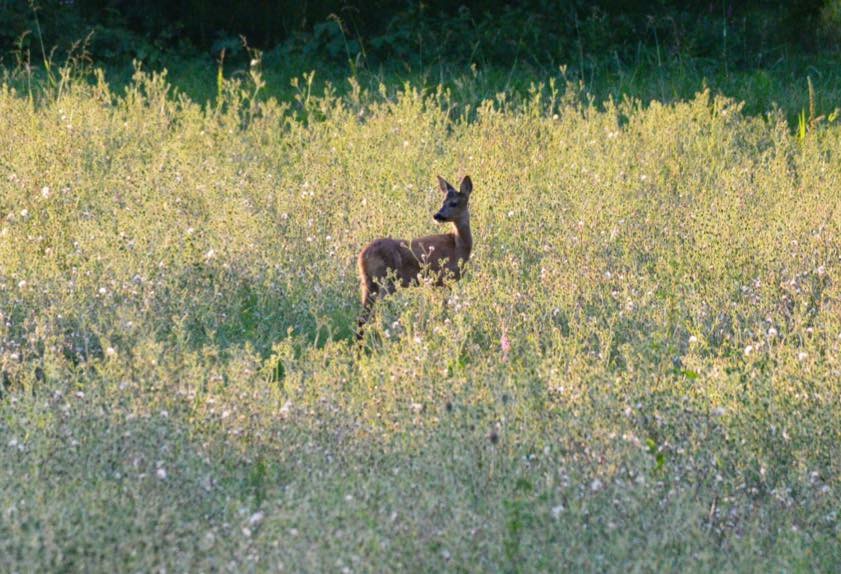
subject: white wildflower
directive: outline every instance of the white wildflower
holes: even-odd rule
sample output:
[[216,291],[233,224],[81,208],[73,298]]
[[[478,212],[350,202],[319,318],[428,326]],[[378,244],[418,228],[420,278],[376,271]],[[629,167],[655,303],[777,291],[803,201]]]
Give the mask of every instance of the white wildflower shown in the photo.
[[204,537],[202,544],[202,548],[205,550],[209,550],[215,543],[215,535],[211,532],[207,532]]
[[156,470],[156,475],[159,479],[164,480],[167,478],[167,472],[165,468],[161,467]]
[[44,199],[49,198],[50,194],[50,188],[47,186],[43,186],[41,190],[41,194]]
[[265,517],[264,512],[260,511],[252,514],[248,521],[250,526],[255,527],[262,523]]
[[285,417],[289,414],[292,404],[290,400],[286,400],[279,410],[279,414],[283,417]]

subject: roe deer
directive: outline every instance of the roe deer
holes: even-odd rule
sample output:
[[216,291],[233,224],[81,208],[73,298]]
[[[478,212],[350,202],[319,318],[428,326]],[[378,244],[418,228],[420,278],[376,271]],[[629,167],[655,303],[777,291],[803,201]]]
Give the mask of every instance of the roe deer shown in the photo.
[[468,175],[462,178],[459,191],[438,175],[439,188],[445,195],[443,206],[433,217],[438,222],[453,222],[454,230],[450,233],[426,236],[408,241],[389,238],[376,239],[367,245],[359,255],[358,262],[363,310],[358,322],[357,339],[362,336],[361,329],[370,317],[373,303],[378,295],[383,296],[394,291],[396,282],[405,287],[416,281],[422,269],[427,268],[437,276],[436,285],[442,285],[445,276],[451,274],[456,280],[460,278],[462,264],[468,261],[472,248],[472,239],[469,220],[469,198],[472,191],[472,183]]

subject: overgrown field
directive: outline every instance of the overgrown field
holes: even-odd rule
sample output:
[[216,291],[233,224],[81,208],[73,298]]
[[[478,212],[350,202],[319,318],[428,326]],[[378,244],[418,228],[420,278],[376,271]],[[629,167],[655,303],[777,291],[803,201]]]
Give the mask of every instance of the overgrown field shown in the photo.
[[[699,571],[839,571],[841,552],[841,128],[823,124],[796,135],[781,113],[748,117],[737,102],[706,93],[676,104],[626,102],[595,107],[580,88],[546,83],[515,104],[501,96],[470,109],[441,91],[355,89],[343,98],[301,90],[291,103],[252,101],[247,84],[225,82],[223,99],[203,107],[171,92],[164,78],[138,73],[124,96],[112,94],[106,82],[63,81],[39,99],[0,87],[0,571]],[[463,280],[444,290],[424,286],[402,290],[381,305],[361,347],[352,340],[358,305],[355,254],[378,235],[409,237],[440,230],[430,217],[441,203],[434,175],[472,177],[473,256]]]

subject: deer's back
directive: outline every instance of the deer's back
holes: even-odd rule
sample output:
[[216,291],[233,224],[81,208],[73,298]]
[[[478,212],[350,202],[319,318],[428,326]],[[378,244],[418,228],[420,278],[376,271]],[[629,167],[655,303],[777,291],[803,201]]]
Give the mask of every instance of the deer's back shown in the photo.
[[361,253],[359,264],[363,275],[372,278],[382,278],[387,275],[389,269],[393,269],[405,285],[416,279],[422,268],[427,266],[436,273],[446,268],[457,277],[459,273],[458,259],[455,247],[455,238],[451,233],[421,237],[410,241],[390,238],[377,239],[366,246]]
[[380,238],[369,243],[361,252],[359,258],[359,267],[365,277],[380,279],[386,277],[389,269],[394,270],[404,283],[408,283],[416,277],[420,270],[420,266],[408,244],[405,240],[389,238]]

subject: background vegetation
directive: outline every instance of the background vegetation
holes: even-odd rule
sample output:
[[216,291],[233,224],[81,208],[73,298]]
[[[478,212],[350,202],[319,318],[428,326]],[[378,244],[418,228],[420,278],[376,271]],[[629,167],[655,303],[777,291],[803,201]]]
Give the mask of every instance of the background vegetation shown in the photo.
[[[548,63],[453,57],[422,65],[407,57],[391,67],[321,49],[236,47],[223,63],[200,38],[125,71],[125,62],[80,49],[67,65],[48,51],[12,49],[0,85],[0,222],[0,571],[208,570],[837,571],[841,562],[841,336],[838,81],[835,53],[786,39],[770,66],[754,52],[743,60],[722,53],[715,58],[668,48],[660,32],[627,61],[587,51]],[[360,347],[351,338],[358,307],[354,257],[365,242],[380,235],[412,236],[433,231],[437,175],[472,175],[475,252],[463,281],[442,290],[420,285],[385,300]],[[82,19],[84,3],[64,3],[51,14]],[[118,29],[156,45],[120,11]],[[40,36],[50,45],[45,3]],[[175,61],[171,76],[156,70]]]
[[243,34],[251,45],[265,51],[277,47],[287,52],[319,50],[339,60],[362,58],[375,65],[398,59],[400,65],[419,65],[460,59],[507,66],[518,60],[532,64],[555,64],[575,59],[582,50],[597,56],[615,56],[625,61],[632,60],[641,44],[660,43],[663,49],[677,50],[696,57],[722,57],[725,53],[740,62],[775,58],[781,49],[792,46],[814,50],[837,40],[839,13],[837,0],[801,0],[781,3],[767,0],[660,2],[602,0],[587,3],[581,0],[503,2],[492,0],[457,3],[432,0],[421,2],[403,0],[280,2],[257,1],[153,0],[141,3],[122,0],[5,0],[2,4],[0,47],[9,50],[16,45],[39,51],[38,41],[62,50],[92,32],[90,48],[95,57],[108,59],[149,56],[151,51],[176,48],[217,51]]
[[749,114],[761,114],[780,105],[792,125],[809,105],[806,77],[811,78],[818,107],[834,108],[838,99],[838,41],[841,36],[841,4],[838,0],[677,2],[549,1],[456,3],[383,0],[376,2],[214,2],[192,1],[135,3],[121,0],[0,0],[0,66],[5,65],[8,82],[29,85],[44,80],[44,68],[72,61],[75,68],[104,67],[116,91],[131,82],[135,59],[152,71],[169,70],[168,82],[198,102],[218,98],[218,76],[246,77],[257,50],[265,83],[257,98],[291,99],[296,93],[290,82],[312,72],[310,89],[320,93],[328,82],[338,95],[351,92],[348,76],[372,92],[381,84],[395,87],[408,83],[432,91],[439,85],[449,88],[457,101],[474,105],[503,91],[513,98],[526,97],[532,81],[562,72],[566,80],[583,81],[597,101],[627,97],[666,102],[690,98],[707,87],[744,101]]

